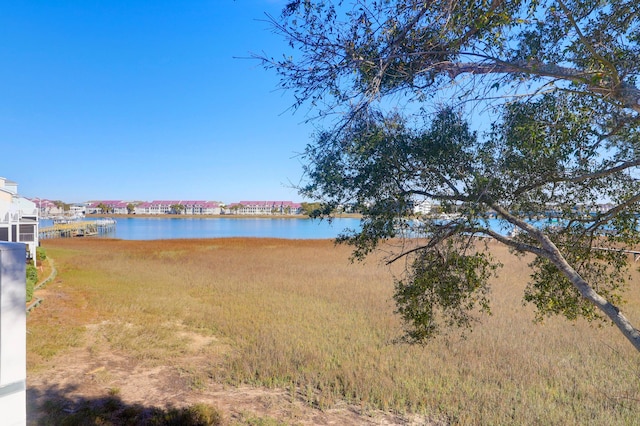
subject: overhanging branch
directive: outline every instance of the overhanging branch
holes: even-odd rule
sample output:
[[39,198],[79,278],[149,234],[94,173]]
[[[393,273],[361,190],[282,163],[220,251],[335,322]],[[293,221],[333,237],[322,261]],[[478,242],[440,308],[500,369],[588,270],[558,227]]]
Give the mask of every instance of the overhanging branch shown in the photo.
[[[462,74],[482,75],[495,74],[514,74],[521,73],[533,76],[554,78],[585,85],[590,92],[605,96],[620,103],[625,108],[640,112],[640,89],[630,83],[622,81],[612,86],[593,84],[598,81],[603,81],[601,72],[589,71],[534,61],[507,62],[496,58],[492,58],[466,52],[458,52],[458,55],[473,56],[484,58],[482,62],[464,62],[440,61],[428,64],[428,69],[446,73],[452,80]],[[441,55],[446,53],[450,54],[453,52],[439,51],[429,52],[420,52],[419,55]]]

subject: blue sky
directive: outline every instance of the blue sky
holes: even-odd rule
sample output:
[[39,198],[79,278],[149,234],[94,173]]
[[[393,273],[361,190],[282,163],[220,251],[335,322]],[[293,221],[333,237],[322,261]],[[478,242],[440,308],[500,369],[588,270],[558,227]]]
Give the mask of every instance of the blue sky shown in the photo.
[[143,200],[166,199],[196,199],[229,202],[258,199],[303,201],[292,186],[303,176],[298,154],[305,148],[314,130],[311,124],[304,124],[305,110],[292,114],[293,94],[277,90],[278,78],[274,72],[264,70],[257,61],[246,59],[250,52],[264,51],[273,56],[288,52],[286,43],[269,29],[264,12],[277,16],[286,0],[191,0],[187,1],[135,0],[20,1],[4,2],[0,9],[0,139],[1,150],[0,175],[18,183],[20,195],[73,202],[101,199]]

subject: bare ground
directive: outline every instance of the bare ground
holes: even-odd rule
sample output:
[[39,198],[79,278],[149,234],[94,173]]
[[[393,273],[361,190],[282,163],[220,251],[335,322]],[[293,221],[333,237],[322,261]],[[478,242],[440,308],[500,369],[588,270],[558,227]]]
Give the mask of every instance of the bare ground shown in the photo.
[[[86,401],[100,401],[110,396],[116,396],[126,406],[156,407],[163,409],[170,407],[178,408],[199,403],[211,405],[223,412],[226,422],[230,424],[241,424],[262,418],[276,420],[284,424],[309,425],[431,425],[438,424],[416,416],[409,417],[376,411],[364,410],[359,407],[340,403],[329,409],[321,410],[304,403],[298,398],[292,398],[290,392],[284,389],[272,389],[243,386],[237,387],[213,382],[193,384],[190,377],[180,366],[203,366],[211,362],[200,349],[212,343],[210,338],[192,333],[184,333],[190,342],[183,359],[175,359],[173,365],[157,365],[109,350],[101,350],[106,346],[100,332],[101,324],[85,324],[86,331],[80,345],[48,361],[34,372],[28,372],[27,389],[28,424],[37,425],[44,415],[43,406],[47,401],[65,405],[66,412],[73,413]],[[46,311],[56,300],[69,297],[62,293],[58,293],[54,285],[39,291],[38,296],[43,297],[46,305],[37,308],[32,315],[38,315],[38,310]]]

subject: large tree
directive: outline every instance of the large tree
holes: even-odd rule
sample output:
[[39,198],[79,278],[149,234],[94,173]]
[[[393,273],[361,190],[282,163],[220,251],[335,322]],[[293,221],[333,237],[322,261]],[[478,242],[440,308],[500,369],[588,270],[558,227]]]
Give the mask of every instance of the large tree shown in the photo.
[[[410,339],[421,341],[439,332],[442,325],[470,326],[476,310],[489,310],[488,280],[497,266],[475,237],[487,236],[512,248],[515,254],[533,253],[532,274],[523,298],[536,306],[538,315],[561,314],[568,318],[609,319],[639,351],[640,333],[621,312],[621,292],[627,281],[627,250],[639,240],[638,217],[640,206],[640,91],[637,84],[640,49],[640,3],[634,0],[592,1],[499,1],[354,0],[348,1],[295,0],[288,3],[280,17],[268,17],[275,31],[288,39],[293,51],[281,58],[257,55],[264,64],[280,73],[282,87],[296,93],[296,107],[307,105],[324,127],[305,151],[307,180],[301,191],[324,202],[327,214],[338,205],[355,204],[363,211],[362,228],[347,232],[338,239],[353,244],[355,257],[362,258],[388,241],[400,241],[388,261],[403,259],[407,267],[404,275],[397,278],[395,298]],[[456,211],[456,216],[407,219],[412,205],[426,201],[440,205],[442,211]],[[542,214],[553,214],[553,224],[533,220]],[[487,221],[488,213],[496,214],[504,230]]]
[[180,204],[172,204],[170,207],[170,213],[180,215],[186,209],[184,205]]

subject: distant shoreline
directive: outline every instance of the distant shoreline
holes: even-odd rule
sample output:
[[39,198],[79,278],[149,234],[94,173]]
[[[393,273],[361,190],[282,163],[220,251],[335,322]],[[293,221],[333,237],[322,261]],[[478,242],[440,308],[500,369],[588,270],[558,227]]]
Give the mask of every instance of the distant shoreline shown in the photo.
[[[97,218],[145,218],[178,219],[192,219],[196,218],[219,219],[294,219],[311,219],[308,215],[249,215],[227,214],[220,214],[216,215],[210,214],[198,214],[194,215],[186,214],[90,214],[85,216],[86,219]],[[347,213],[335,215],[336,218],[361,218],[361,214]]]

